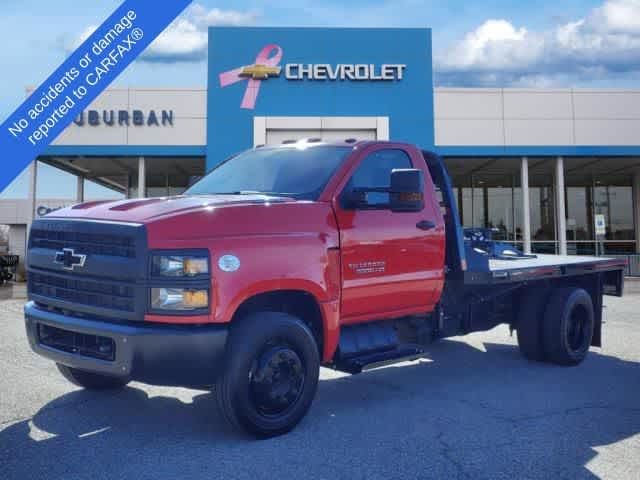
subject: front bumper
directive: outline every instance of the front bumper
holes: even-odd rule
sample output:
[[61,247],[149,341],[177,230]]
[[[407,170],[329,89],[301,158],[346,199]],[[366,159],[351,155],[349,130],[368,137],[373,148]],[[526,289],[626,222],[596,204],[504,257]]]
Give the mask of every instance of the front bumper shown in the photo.
[[[177,386],[203,386],[212,385],[223,367],[224,353],[228,329],[224,326],[158,325],[123,323],[113,323],[96,319],[75,317],[39,308],[33,301],[25,304],[25,320],[27,334],[31,348],[38,354],[63,365],[92,372],[126,378],[156,385]],[[113,350],[113,360],[104,360],[65,349],[59,349],[43,343],[40,332],[43,325],[71,333],[77,333],[78,337],[95,336],[112,340]]]

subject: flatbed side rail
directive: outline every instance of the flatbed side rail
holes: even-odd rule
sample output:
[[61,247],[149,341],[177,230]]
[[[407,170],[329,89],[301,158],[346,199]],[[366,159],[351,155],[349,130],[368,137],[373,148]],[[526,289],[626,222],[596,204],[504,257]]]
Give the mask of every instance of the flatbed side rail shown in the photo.
[[603,293],[607,295],[622,296],[623,290],[625,261],[618,259],[598,259],[591,262],[568,264],[548,265],[532,267],[489,270],[473,270],[465,272],[464,279],[465,284],[476,285],[507,284],[511,283],[579,276],[597,273],[602,273],[603,283]]

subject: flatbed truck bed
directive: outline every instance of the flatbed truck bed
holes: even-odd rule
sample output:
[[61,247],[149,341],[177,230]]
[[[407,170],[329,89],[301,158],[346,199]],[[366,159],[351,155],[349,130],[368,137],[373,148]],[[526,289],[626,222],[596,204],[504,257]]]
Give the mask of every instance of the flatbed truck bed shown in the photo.
[[500,284],[556,278],[599,272],[612,272],[616,275],[620,275],[625,265],[624,260],[612,258],[600,257],[539,254],[533,256],[513,259],[487,258],[487,268],[465,271],[465,284]]

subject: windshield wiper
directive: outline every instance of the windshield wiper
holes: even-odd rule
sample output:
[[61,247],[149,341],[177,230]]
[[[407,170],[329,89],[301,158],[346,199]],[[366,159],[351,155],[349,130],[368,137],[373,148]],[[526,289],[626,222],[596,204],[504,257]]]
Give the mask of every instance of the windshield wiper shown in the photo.
[[270,192],[251,190],[239,190],[241,191],[221,192],[214,192],[194,194],[193,195],[201,196],[214,195],[259,195],[270,196],[291,197],[295,197],[300,194],[277,192]]
[[277,193],[273,192],[267,192],[251,190],[240,190],[242,191],[222,192],[214,192],[210,194],[215,195],[252,195],[256,194],[265,195],[278,195]]

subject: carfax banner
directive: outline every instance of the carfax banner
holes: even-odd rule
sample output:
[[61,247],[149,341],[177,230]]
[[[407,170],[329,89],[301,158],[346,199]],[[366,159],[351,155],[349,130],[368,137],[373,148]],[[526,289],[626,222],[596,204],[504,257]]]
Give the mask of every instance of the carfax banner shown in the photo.
[[51,76],[45,80],[0,127],[0,152],[2,156],[2,167],[0,171],[0,191],[4,190],[11,181],[33,160],[141,53],[189,4],[192,0],[164,0],[160,2],[149,0],[126,0],[85,42],[81,44]]

